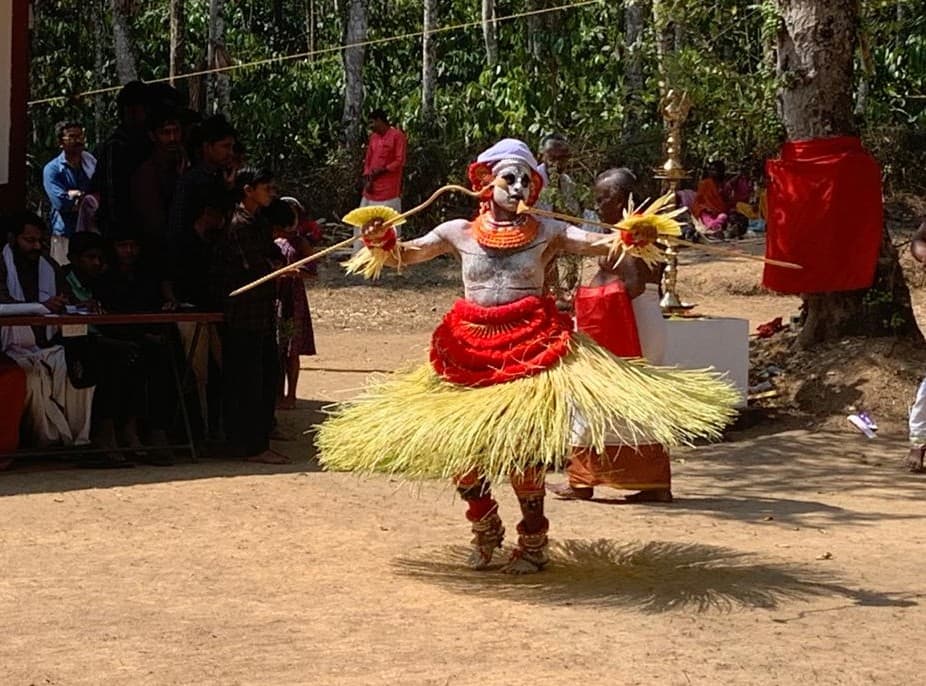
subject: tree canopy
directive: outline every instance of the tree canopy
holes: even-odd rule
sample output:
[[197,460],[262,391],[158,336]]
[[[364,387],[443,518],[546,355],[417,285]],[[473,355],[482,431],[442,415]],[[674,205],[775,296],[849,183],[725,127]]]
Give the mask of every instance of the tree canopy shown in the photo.
[[[575,145],[577,174],[588,177],[607,165],[629,165],[645,177],[662,156],[663,125],[657,108],[664,84],[688,92],[694,106],[685,129],[686,165],[698,171],[709,158],[724,158],[734,167],[774,154],[784,134],[776,108],[775,41],[779,18],[772,0],[625,0],[621,2],[570,0],[495,0],[498,62],[491,64],[481,26],[481,3],[459,0],[437,3],[431,38],[436,61],[433,109],[422,115],[422,25],[425,0],[364,0],[368,25],[362,80],[365,111],[381,106],[410,136],[407,193],[413,201],[448,179],[460,180],[467,162],[480,147],[502,136],[521,136],[536,146],[543,135],[554,131],[567,135]],[[240,0],[223,4],[225,50],[232,61],[228,115],[240,132],[252,159],[276,167],[281,177],[300,190],[317,215],[342,213],[356,202],[356,147],[345,146],[342,117],[345,77],[341,59],[350,0]],[[87,91],[118,85],[113,36],[114,6],[128,17],[138,76],[145,80],[168,77],[170,59],[169,17],[172,0],[36,0],[32,40],[31,99],[64,98],[31,105],[31,158],[35,177],[55,149],[54,122],[67,117],[85,121],[92,145],[114,125],[114,92],[73,97]],[[855,92],[857,122],[864,139],[883,163],[888,186],[916,191],[926,188],[921,175],[926,141],[926,0],[862,0]],[[182,31],[186,52],[177,88],[202,92],[203,81],[182,74],[207,69],[210,0],[186,0]]]

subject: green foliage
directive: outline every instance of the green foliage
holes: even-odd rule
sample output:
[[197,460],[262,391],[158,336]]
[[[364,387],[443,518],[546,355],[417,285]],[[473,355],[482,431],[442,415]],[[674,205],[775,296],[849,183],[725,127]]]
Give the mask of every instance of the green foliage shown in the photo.
[[[598,170],[616,164],[631,166],[645,178],[662,157],[661,79],[690,94],[694,105],[685,131],[686,165],[698,171],[709,158],[726,158],[732,167],[774,153],[783,133],[775,111],[774,44],[778,20],[774,0],[660,0],[664,13],[658,26],[647,19],[640,44],[627,46],[624,3],[607,2],[498,23],[500,65],[487,68],[477,2],[458,0],[439,2],[438,26],[478,25],[437,33],[437,86],[433,119],[421,121],[421,38],[422,11],[421,0],[368,0],[369,41],[400,38],[367,46],[364,79],[367,108],[384,107],[409,134],[410,152],[406,178],[406,202],[418,201],[443,182],[463,180],[466,165],[481,147],[503,136],[521,136],[535,145],[544,134],[557,131],[569,136],[576,151],[572,176],[586,186]],[[334,51],[230,71],[232,90],[230,117],[239,129],[253,160],[277,167],[286,187],[304,197],[317,215],[339,215],[356,204],[359,150],[344,150],[341,144],[342,72],[338,47],[343,40],[346,1],[316,0],[316,49]],[[881,156],[889,182],[907,188],[921,183],[926,73],[926,0],[863,0],[863,30],[870,56],[860,60],[859,81],[867,90],[860,110],[866,142]],[[31,69],[33,99],[71,94],[115,84],[108,0],[43,0],[37,3]],[[307,0],[281,0],[282,22],[275,19],[271,1],[239,0],[226,3],[226,47],[238,64],[307,52]],[[91,144],[102,140],[114,123],[114,94],[36,105],[31,110],[35,189],[42,164],[54,153],[53,123],[66,115],[86,121]],[[168,63],[168,0],[136,2],[133,27],[142,79],[165,77]],[[186,72],[204,68],[208,24],[208,0],[188,0],[186,15]],[[568,3],[564,0],[498,0],[498,17]],[[639,59],[645,86],[635,93],[626,77],[630,58]],[[671,45],[660,74],[656,45],[659,31],[671,33]],[[438,204],[422,224],[471,205]],[[93,56],[99,45],[103,59],[98,69]]]

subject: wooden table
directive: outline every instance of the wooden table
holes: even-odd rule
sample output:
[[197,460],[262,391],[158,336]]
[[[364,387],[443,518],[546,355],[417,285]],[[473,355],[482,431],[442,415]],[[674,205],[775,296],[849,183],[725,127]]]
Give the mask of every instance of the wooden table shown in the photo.
[[[77,327],[111,325],[142,325],[192,323],[196,324],[189,351],[185,358],[184,374],[180,375],[174,356],[169,355],[179,402],[179,407],[188,443],[180,447],[188,448],[194,463],[197,457],[188,411],[184,395],[184,386],[192,370],[191,361],[204,325],[223,321],[224,317],[222,313],[179,310],[174,312],[88,314],[4,315],[0,316],[0,327],[13,326],[46,326]],[[73,446],[64,451],[58,450],[50,451],[56,454],[99,452],[99,450],[82,446]],[[36,452],[18,451],[12,455],[24,456]],[[49,454],[49,450],[42,450],[40,454]]]

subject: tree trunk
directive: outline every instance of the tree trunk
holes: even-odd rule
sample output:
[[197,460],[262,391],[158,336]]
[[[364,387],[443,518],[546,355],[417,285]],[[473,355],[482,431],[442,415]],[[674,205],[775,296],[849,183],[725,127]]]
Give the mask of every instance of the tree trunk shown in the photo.
[[[104,0],[91,0],[91,6],[94,37],[94,67],[96,75],[100,77],[104,76],[106,59],[105,44],[107,37]],[[104,123],[106,119],[105,99],[100,97],[93,98],[94,121],[93,140],[102,141],[108,133],[104,129]]]
[[132,0],[111,0],[110,4],[112,13],[113,39],[118,81],[122,84],[138,80],[134,45],[131,34],[131,14],[133,7]]
[[625,48],[623,57],[624,75],[624,89],[628,105],[622,128],[622,139],[625,143],[632,140],[637,131],[637,125],[640,119],[644,84],[643,62],[644,34],[648,13],[647,0],[627,0],[624,7],[624,44]]
[[423,25],[422,48],[422,73],[421,116],[422,122],[426,123],[430,121],[433,115],[434,98],[436,77],[436,45],[434,37],[431,33],[437,25],[438,0],[423,0]]
[[[224,16],[225,0],[209,0],[209,38],[207,50],[207,62],[211,70],[228,65],[228,58],[224,43],[225,33],[225,20]],[[210,113],[227,113],[230,108],[230,80],[227,73],[219,72],[210,75],[209,82],[210,86],[207,91],[206,98],[206,110]]]
[[[317,29],[316,12],[316,0],[307,0],[306,5],[306,20],[307,52],[312,53],[316,50],[316,33]],[[314,62],[316,58],[314,54],[309,55],[309,61]]]
[[[345,90],[342,120],[345,144],[350,148],[359,145],[363,123],[362,110],[364,97],[363,80],[363,71],[365,50],[363,46],[345,47],[343,54],[343,65]],[[351,45],[365,41],[367,34],[367,13],[366,0],[350,0],[348,19],[344,41],[345,45]]]
[[170,0],[170,43],[169,72],[170,84],[174,87],[177,75],[183,72],[184,64],[185,41],[184,37],[185,25],[185,0]]
[[784,84],[779,93],[780,113],[789,138],[793,140],[854,133],[852,110],[853,61],[856,42],[859,7],[858,0],[778,0],[782,16],[778,39],[778,73]]
[[[853,66],[859,16],[859,0],[777,0],[782,20],[778,36],[778,75],[782,85],[779,90],[780,113],[789,139],[796,140],[854,134],[853,111]],[[804,294],[805,320],[797,343],[804,348],[849,335],[903,335],[920,338],[896,251],[885,228],[874,284],[870,289],[845,292]]]
[[656,36],[656,47],[658,66],[661,77],[660,88],[663,96],[667,90],[664,80],[667,58],[673,52],[675,40],[674,25],[671,18],[672,0],[652,0],[652,7],[653,23]]
[[283,4],[282,0],[272,0],[272,12],[274,27],[278,34],[282,31],[284,24],[284,19]]
[[490,67],[494,67],[498,62],[498,47],[496,17],[496,11],[495,0],[482,0],[482,29],[486,52],[487,63]]
[[[534,68],[541,73],[545,67],[543,37],[549,32],[547,20],[549,15],[541,14],[537,14],[526,17],[527,35],[527,45],[528,51],[534,61]],[[546,8],[548,4],[548,0],[531,0],[527,7],[529,11],[536,11]]]
[[645,25],[647,14],[646,0],[628,0],[625,4],[624,21],[624,34],[626,50],[624,60],[624,75],[626,88],[631,97],[640,95],[644,88],[643,65],[642,59],[644,46],[643,44]]

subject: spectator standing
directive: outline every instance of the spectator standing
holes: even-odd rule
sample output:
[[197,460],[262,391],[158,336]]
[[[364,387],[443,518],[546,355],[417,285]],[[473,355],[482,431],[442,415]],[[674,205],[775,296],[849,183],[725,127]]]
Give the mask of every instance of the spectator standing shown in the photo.
[[[9,326],[0,328],[0,341],[3,353],[14,360],[27,374],[25,428],[38,445],[43,446],[59,443],[68,445],[89,443],[91,405],[94,391],[93,387],[80,389],[74,387],[69,379],[64,348],[57,343],[58,329],[52,326]],[[47,230],[42,219],[31,213],[23,213],[11,220],[11,240],[2,250],[0,262],[0,311],[3,304],[33,304],[36,312],[60,314],[65,311],[66,302],[60,273],[55,262],[43,255],[43,246],[47,238]]]
[[[225,241],[232,204],[231,195],[222,190],[203,188],[192,201],[193,229],[180,234],[171,255],[171,280],[176,303],[194,305],[199,311],[214,312],[221,310],[223,301],[216,294],[209,279],[213,271],[215,246]],[[204,436],[217,437],[221,425],[219,411],[221,404],[221,371],[222,349],[217,327],[213,324],[199,325],[199,337],[195,336],[198,324],[189,322],[177,324],[182,342],[194,373]],[[190,351],[195,339],[196,349]]]
[[279,356],[276,335],[276,306],[277,284],[271,281],[235,297],[227,297],[231,291],[270,272],[282,259],[262,212],[276,196],[273,175],[268,171],[245,168],[237,173],[235,185],[238,204],[233,214],[227,237],[217,245],[213,282],[224,305],[223,348],[224,405],[225,431],[231,448],[249,461],[279,464],[290,462],[286,457],[270,449],[269,441],[280,380]]
[[[133,347],[137,360],[117,379],[110,377],[111,383],[101,386],[103,415],[121,434],[122,444],[142,461],[161,466],[173,464],[173,456],[168,447],[167,431],[176,400],[172,385],[171,355],[178,355],[176,333],[169,325],[107,325],[98,327],[105,337]],[[101,277],[95,290],[101,305],[106,311],[121,313],[142,313],[160,311],[163,304],[159,277],[143,258],[143,246],[131,230],[114,234],[112,241],[114,260],[110,269]],[[148,443],[156,448],[152,451],[143,449],[139,433],[142,428],[147,430]]]
[[127,84],[121,89],[117,97],[120,124],[97,150],[97,167],[92,182],[92,189],[99,194],[100,205],[97,214],[97,222],[100,232],[105,236],[132,225],[133,219],[131,200],[131,179],[136,169],[149,157],[152,145],[146,130],[146,123],[149,106],[150,93],[148,87],[139,80]]
[[151,154],[135,171],[131,180],[131,200],[134,223],[147,256],[162,263],[166,260],[169,210],[179,178],[184,170],[186,162],[182,137],[182,125],[178,114],[170,110],[159,109],[150,113],[147,122],[148,134],[153,146]]
[[[280,364],[283,377],[279,385],[278,409],[294,409],[296,404],[296,393],[300,368],[300,355],[316,355],[315,341],[305,283],[305,279],[310,274],[300,268],[278,279],[279,310],[278,315],[278,339],[280,350]],[[273,201],[265,212],[285,264],[290,264],[311,254],[313,249],[308,239],[298,232],[300,217],[305,215],[305,209],[293,197]]]
[[[380,205],[389,207],[401,213],[401,199],[403,172],[406,163],[407,141],[405,134],[390,123],[384,110],[378,109],[370,113],[370,125],[371,131],[366,150],[363,172],[363,186],[361,206]],[[355,229],[355,251],[360,249],[362,243],[359,239],[359,229]]]
[[224,192],[230,195],[234,180],[232,164],[237,132],[221,114],[207,118],[192,134],[192,146],[197,156],[191,168],[180,178],[171,204],[169,222],[169,239],[172,243],[181,235],[192,230],[196,212],[198,199],[204,190],[207,194]]
[[60,264],[67,264],[68,241],[77,229],[79,204],[90,190],[97,163],[96,158],[85,150],[85,135],[80,123],[72,121],[62,121],[55,127],[61,153],[45,165],[43,172],[43,185],[51,207],[50,218],[51,238],[50,256]]
[[543,208],[580,216],[582,210],[581,204],[577,197],[577,184],[566,171],[572,156],[572,151],[567,139],[562,134],[552,134],[547,136],[541,141],[538,172],[544,180],[544,186],[537,205]]
[[[545,137],[541,142],[540,151],[541,163],[537,170],[545,182],[536,206],[542,209],[552,210],[578,216],[582,214],[582,208],[577,196],[577,185],[566,171],[573,152],[564,135],[554,133]],[[575,291],[579,284],[583,260],[581,256],[563,253],[549,263],[545,273],[545,288],[555,295],[559,309],[566,311],[571,311]]]

